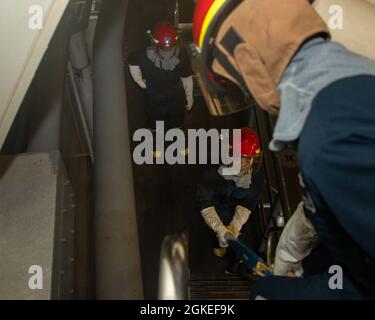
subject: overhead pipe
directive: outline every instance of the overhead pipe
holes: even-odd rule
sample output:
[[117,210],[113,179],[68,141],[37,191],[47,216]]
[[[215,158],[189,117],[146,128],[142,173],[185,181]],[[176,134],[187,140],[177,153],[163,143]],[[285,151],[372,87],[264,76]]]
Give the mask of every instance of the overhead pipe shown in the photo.
[[76,82],[78,92],[82,106],[85,126],[87,126],[89,133],[89,139],[88,144],[91,145],[93,138],[93,86],[92,65],[90,60],[88,48],[84,32],[88,28],[92,5],[93,5],[93,0],[89,0],[84,3],[82,14],[79,16],[71,10],[72,19],[76,22],[71,27],[72,35],[70,39],[70,59],[71,65],[74,71],[74,75],[80,80]]
[[82,105],[84,120],[87,125],[89,131],[90,143],[93,139],[93,88],[92,69],[91,62],[89,56],[87,45],[83,31],[73,34],[70,39],[70,60],[72,68],[72,71],[74,71],[74,76],[80,80],[76,82],[79,95]]
[[123,41],[128,0],[107,0],[102,2],[101,8],[94,40],[94,130],[94,152],[95,156],[94,167],[95,175],[94,179],[95,201],[96,276],[96,294],[98,299],[143,299],[143,294],[140,257],[132,168],[132,164],[125,86],[125,76],[122,46]]

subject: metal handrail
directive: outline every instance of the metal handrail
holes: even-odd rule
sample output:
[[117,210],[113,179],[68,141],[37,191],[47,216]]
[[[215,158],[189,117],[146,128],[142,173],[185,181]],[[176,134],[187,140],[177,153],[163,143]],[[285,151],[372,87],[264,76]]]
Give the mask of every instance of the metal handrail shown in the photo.
[[[266,152],[265,155],[264,163],[268,189],[267,190],[270,198],[270,202],[273,207],[275,200],[276,195],[279,194],[282,208],[282,212],[286,220],[290,217],[291,211],[288,197],[286,191],[286,184],[280,160],[277,154],[273,152],[267,155],[270,157],[270,164],[266,158]],[[255,111],[255,118],[259,132],[260,132],[260,137],[264,150],[272,138],[273,124],[269,115],[257,108]],[[272,167],[276,185],[276,194],[275,195],[273,192],[275,187],[272,182],[271,174],[269,173]],[[271,165],[271,168],[268,168],[269,164]],[[264,138],[263,136],[267,136]]]
[[274,262],[275,253],[276,253],[277,244],[281,235],[283,229],[280,227],[273,227],[273,228],[269,230],[266,242],[266,248],[265,253],[266,261],[267,265],[272,265]]
[[[290,218],[291,214],[291,210],[288,196],[286,190],[286,183],[281,163],[278,153],[272,152],[272,156],[276,178],[280,194],[281,199],[281,204],[284,217],[287,221]],[[268,114],[264,113],[266,122],[266,126],[267,130],[269,133],[270,137],[272,136],[273,128],[274,128],[274,124]]]
[[[271,209],[266,218],[264,215],[265,214],[264,207],[261,213],[263,214],[262,219],[261,232],[263,235],[262,240],[258,248],[259,252],[264,252],[268,263],[272,261],[272,256],[275,250],[274,246],[277,242],[275,236],[282,231],[285,224],[291,215],[291,210],[288,196],[286,188],[286,183],[280,159],[278,155],[272,152],[268,152],[264,151],[264,164],[265,176],[267,183],[267,194]],[[272,133],[274,124],[270,116],[256,107],[255,112],[255,120],[263,148],[265,151],[272,138]],[[262,224],[264,219],[266,219],[266,223]]]
[[92,142],[88,124],[87,123],[86,117],[85,117],[81,100],[78,90],[77,84],[72,65],[70,61],[68,63],[68,73],[70,81],[73,94],[75,99],[75,103],[74,107],[72,106],[73,109],[77,109],[73,111],[74,116],[77,116],[83,129],[83,132],[91,161],[94,162],[94,154]]
[[158,299],[161,300],[184,300],[188,299],[188,245],[187,236],[185,233],[180,235],[167,236],[162,243],[160,258],[159,282]]

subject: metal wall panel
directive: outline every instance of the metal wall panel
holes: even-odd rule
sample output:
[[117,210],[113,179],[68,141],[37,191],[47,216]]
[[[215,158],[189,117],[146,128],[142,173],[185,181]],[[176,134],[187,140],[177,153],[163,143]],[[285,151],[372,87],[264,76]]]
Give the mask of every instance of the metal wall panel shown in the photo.
[[[0,284],[0,299],[66,299],[73,298],[74,294],[73,288],[74,282],[74,213],[75,205],[73,192],[65,171],[59,152],[40,154],[26,154],[15,156],[0,156]],[[29,286],[29,281],[32,276],[29,272],[30,266],[41,266],[43,273],[43,289],[32,290]]]

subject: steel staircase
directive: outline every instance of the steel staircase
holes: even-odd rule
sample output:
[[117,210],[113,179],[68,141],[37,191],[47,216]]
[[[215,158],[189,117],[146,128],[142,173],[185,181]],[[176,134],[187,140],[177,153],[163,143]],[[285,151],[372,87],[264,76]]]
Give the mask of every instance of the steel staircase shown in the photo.
[[250,292],[254,286],[255,280],[254,276],[239,275],[229,274],[191,274],[189,281],[189,300],[248,300]]

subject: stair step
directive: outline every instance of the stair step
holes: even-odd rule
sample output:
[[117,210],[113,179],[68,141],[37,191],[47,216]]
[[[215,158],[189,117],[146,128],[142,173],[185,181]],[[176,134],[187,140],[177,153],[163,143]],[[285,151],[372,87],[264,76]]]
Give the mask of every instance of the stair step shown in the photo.
[[249,286],[224,287],[222,286],[211,286],[209,287],[191,287],[191,292],[195,294],[196,293],[203,293],[216,292],[214,293],[223,292],[227,293],[234,292],[251,292],[249,291],[253,288]]
[[191,293],[190,296],[190,300],[248,300],[249,298],[250,293],[248,292],[206,292],[202,293]]
[[250,293],[254,286],[256,278],[255,276],[248,274],[227,274],[223,273],[215,274],[200,274],[194,273],[190,275],[189,287],[190,297],[191,300],[248,300]]
[[242,275],[226,274],[222,273],[224,274],[192,274],[190,275],[190,279],[191,281],[200,280],[208,280],[206,281],[215,280],[226,280],[230,281],[239,280],[247,280],[250,278],[246,275]]
[[190,281],[191,288],[192,287],[212,286],[231,287],[246,286],[248,287],[252,285],[252,283],[248,281],[241,280],[231,281],[212,281],[201,280],[197,281]]

